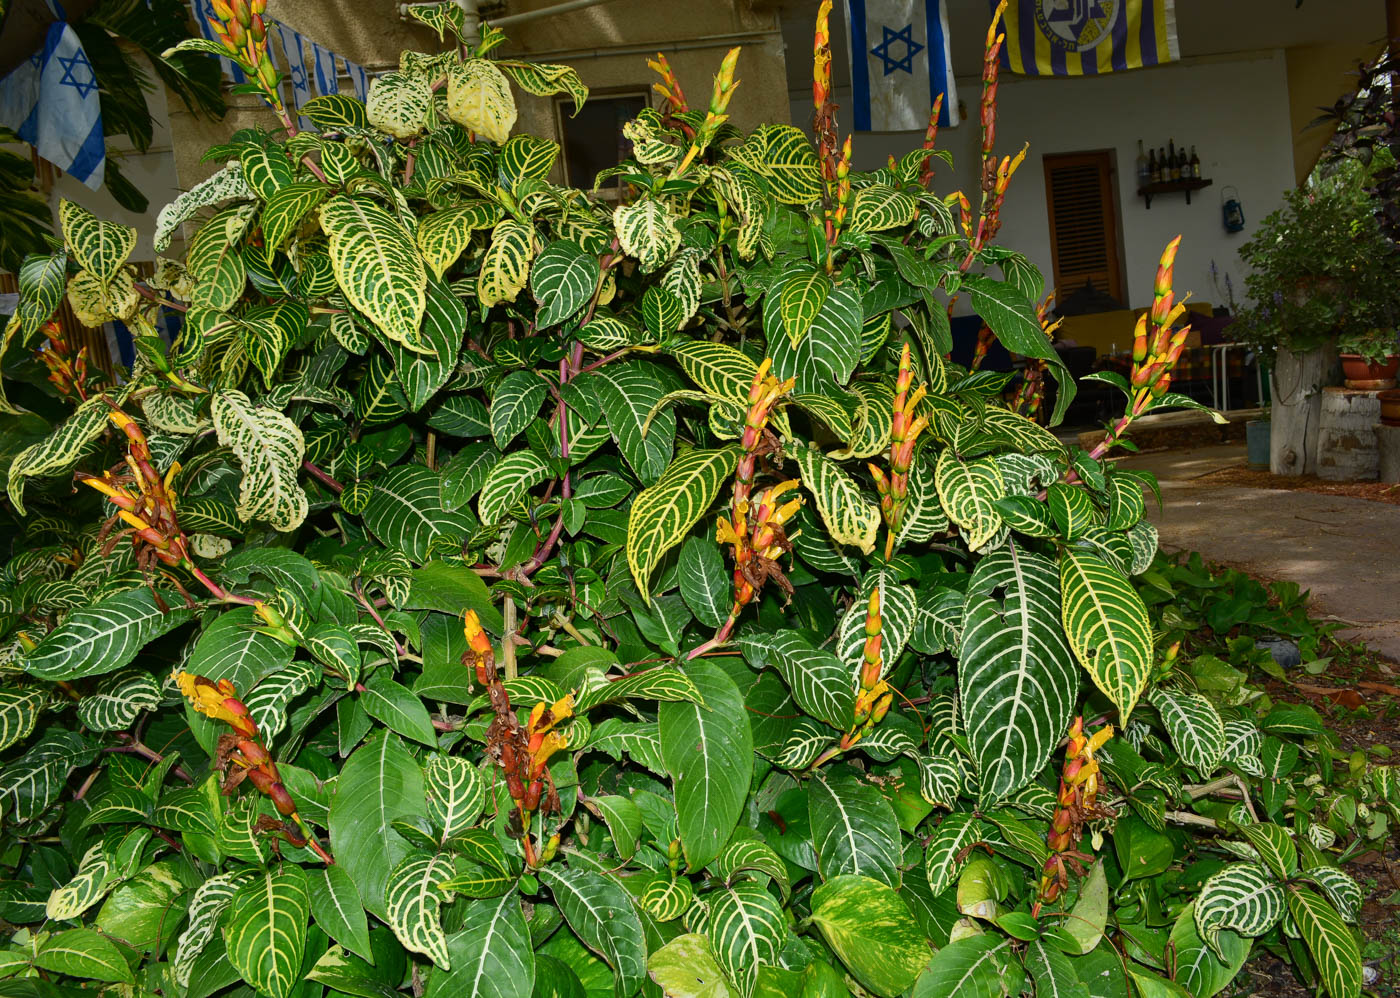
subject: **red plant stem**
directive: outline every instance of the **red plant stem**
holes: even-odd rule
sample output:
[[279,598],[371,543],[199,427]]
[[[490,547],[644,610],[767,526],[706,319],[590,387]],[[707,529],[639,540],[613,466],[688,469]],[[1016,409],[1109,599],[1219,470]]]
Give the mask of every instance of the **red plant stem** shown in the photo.
[[578,373],[588,373],[610,362],[619,358],[634,348],[629,346],[610,353],[580,369]]
[[612,238],[608,250],[600,260],[600,276],[582,322],[580,326],[586,326],[593,317],[598,303],[598,299],[605,282],[607,273],[621,259],[620,248],[620,243],[617,238]]
[[303,468],[324,485],[332,490],[337,494],[343,492],[344,486],[334,478],[309,460],[303,460]]
[[728,641],[737,620],[737,613],[733,611],[714,636],[690,651],[686,656],[686,660],[692,660],[703,655]]
[[183,313],[188,310],[188,306],[160,296],[143,284],[138,282],[134,285],[138,293],[150,300],[172,309]]
[[228,591],[208,577],[193,561],[187,558],[185,563],[194,576],[211,594],[214,598],[222,601],[250,605],[254,605],[257,601],[251,598],[239,595]]
[[[157,764],[163,762],[165,757],[160,753],[150,748],[140,741],[124,733],[119,733],[118,738],[128,740],[126,744],[115,746],[111,746],[103,750],[108,753],[131,754],[137,755]],[[195,783],[192,778],[182,767],[176,766],[171,769],[172,774],[190,784]]]

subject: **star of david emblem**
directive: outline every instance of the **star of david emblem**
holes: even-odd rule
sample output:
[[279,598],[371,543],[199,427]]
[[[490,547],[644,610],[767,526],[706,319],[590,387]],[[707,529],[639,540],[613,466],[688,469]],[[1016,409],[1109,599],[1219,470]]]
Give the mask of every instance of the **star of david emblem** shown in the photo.
[[291,66],[291,78],[294,89],[299,90],[307,89],[307,82],[304,66]]
[[63,74],[60,80],[61,85],[70,86],[78,90],[80,97],[85,99],[89,93],[98,89],[94,72],[84,53],[80,49],[73,58],[58,57],[63,69]]
[[[913,57],[923,50],[924,46],[913,39],[911,24],[896,32],[886,26],[882,26],[883,37],[881,42],[871,49],[871,53],[883,61],[884,76],[888,76],[898,69],[913,75]],[[893,43],[901,43],[905,46],[903,58],[894,58],[890,49]]]

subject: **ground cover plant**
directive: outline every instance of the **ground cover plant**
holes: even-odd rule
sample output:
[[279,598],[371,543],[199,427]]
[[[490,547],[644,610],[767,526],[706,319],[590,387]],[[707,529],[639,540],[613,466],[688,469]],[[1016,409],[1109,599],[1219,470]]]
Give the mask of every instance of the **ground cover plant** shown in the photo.
[[[359,101],[321,96],[302,109],[318,130],[298,131],[275,95],[259,3],[217,5],[221,43],[187,43],[236,58],[283,120],[280,132],[242,131],[210,154],[228,165],[163,212],[158,243],[188,224],[189,252],[138,283],[126,264],[135,233],[64,204],[62,251],[27,261],[7,347],[36,346],[63,419],[12,414],[7,478],[14,553],[5,566],[3,723],[4,989],[60,997],[87,985],[173,996],[616,995],[1211,996],[1255,950],[1273,951],[1336,998],[1360,994],[1356,884],[1340,868],[1307,767],[1331,764],[1317,717],[1210,683],[1144,600],[1157,537],[1142,517],[1152,482],[1103,460],[1131,420],[1155,407],[1191,404],[1169,390],[1181,344],[1168,245],[1125,380],[1126,412],[1096,451],[1068,450],[1036,420],[1044,377],[1063,373],[1044,328],[1043,279],[1021,256],[993,243],[1017,156],[993,150],[999,35],[989,33],[984,74],[982,191],[934,194],[935,138],[877,172],[855,173],[832,115],[825,3],[815,39],[816,148],[791,125],[740,135],[726,123],[739,52],[724,59],[705,108],[692,107],[662,58],[659,105],[626,126],[634,157],[616,170],[634,195],[613,207],[548,182],[558,146],[512,130],[515,90],[587,98],[570,69],[492,58],[501,36],[459,39],[453,4],[415,8],[452,46],[444,55],[409,53]],[[47,322],[64,292],[82,317],[123,319],[137,334],[139,363],[119,382],[90,370]],[[1023,381],[947,363],[949,298],[967,298],[1006,347],[1028,359]],[[1356,812],[1396,814],[1392,771],[1354,766]],[[156,316],[183,319],[173,344],[155,334]]]

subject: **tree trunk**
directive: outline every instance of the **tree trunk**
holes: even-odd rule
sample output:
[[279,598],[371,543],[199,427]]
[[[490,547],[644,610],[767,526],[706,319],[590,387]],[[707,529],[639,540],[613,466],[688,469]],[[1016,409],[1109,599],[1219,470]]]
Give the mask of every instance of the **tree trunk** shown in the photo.
[[1337,362],[1334,344],[1329,344],[1305,353],[1296,353],[1284,347],[1278,349],[1271,377],[1273,399],[1271,415],[1270,471],[1277,475],[1296,475],[1315,474],[1317,466],[1317,445],[1321,404],[1321,389],[1332,380]]

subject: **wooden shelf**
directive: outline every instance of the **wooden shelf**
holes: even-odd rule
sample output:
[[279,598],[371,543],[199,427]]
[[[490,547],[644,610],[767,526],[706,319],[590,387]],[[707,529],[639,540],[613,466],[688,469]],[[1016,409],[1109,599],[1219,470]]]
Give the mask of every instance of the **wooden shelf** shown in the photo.
[[1152,198],[1157,195],[1180,192],[1185,194],[1186,204],[1190,204],[1192,192],[1210,186],[1214,182],[1210,179],[1198,178],[1149,184],[1138,189],[1138,194],[1145,199],[1147,209],[1150,210]]

